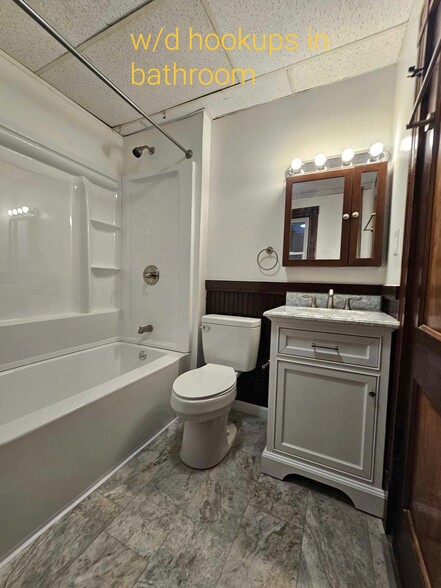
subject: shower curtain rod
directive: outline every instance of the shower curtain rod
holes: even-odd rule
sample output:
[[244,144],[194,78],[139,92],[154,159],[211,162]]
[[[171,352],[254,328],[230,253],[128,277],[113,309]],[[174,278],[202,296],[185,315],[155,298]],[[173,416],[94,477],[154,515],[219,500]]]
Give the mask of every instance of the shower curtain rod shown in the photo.
[[100,79],[112,90],[168,139],[184,152],[187,159],[191,158],[193,154],[192,150],[184,148],[180,143],[164,130],[134,102],[112,82],[94,66],[92,62],[83,55],[61,35],[31,7],[23,0],[13,0],[15,4],[21,8],[26,13],[54,38],[95,75]]

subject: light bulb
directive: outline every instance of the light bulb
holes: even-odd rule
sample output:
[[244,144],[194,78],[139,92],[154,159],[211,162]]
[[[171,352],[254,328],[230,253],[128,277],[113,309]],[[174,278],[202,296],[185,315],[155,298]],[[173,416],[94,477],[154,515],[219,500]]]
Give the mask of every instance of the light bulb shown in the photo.
[[343,150],[341,157],[343,164],[344,164],[348,165],[353,159],[355,154],[353,149],[351,148],[347,148]]
[[29,212],[29,207],[27,206],[23,206],[22,209],[23,213],[26,214]]
[[382,154],[384,150],[384,146],[381,142],[377,142],[372,145],[369,150],[369,155],[370,155],[372,159],[378,159]]
[[316,165],[318,169],[323,169],[327,161],[327,156],[323,153],[319,153],[315,158],[315,165]]
[[21,207],[20,206],[17,210],[19,215],[23,214],[23,211]]
[[302,159],[298,158],[294,158],[291,162],[291,169],[296,172],[299,172],[301,169],[303,164]]
[[9,209],[8,211],[8,215],[11,216],[13,215],[12,209]]
[[14,216],[18,215],[18,213],[17,209],[13,208],[15,209],[12,209],[12,213]]

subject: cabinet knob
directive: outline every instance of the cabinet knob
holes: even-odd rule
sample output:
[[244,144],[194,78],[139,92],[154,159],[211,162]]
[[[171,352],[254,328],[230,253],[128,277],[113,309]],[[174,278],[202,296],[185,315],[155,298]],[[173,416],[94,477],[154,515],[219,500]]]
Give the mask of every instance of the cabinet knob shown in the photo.
[[376,392],[374,391],[370,391],[369,394],[369,396],[375,398],[376,396]]
[[357,218],[359,217],[359,213],[358,211],[354,211],[352,214],[352,218],[356,219]]
[[343,214],[343,220],[349,220],[350,216],[348,213],[344,213],[346,214]]

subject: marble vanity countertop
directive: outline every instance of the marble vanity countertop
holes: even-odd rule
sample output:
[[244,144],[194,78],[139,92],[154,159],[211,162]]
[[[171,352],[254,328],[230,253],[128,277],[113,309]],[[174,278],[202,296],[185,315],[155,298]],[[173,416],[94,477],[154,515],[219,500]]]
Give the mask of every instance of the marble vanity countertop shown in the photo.
[[399,326],[399,322],[391,316],[385,313],[376,311],[365,311],[334,309],[298,307],[285,305],[266,311],[263,315],[271,320],[286,319],[290,319],[309,320],[317,322],[328,322],[350,324],[356,324],[370,326],[376,326],[396,330]]

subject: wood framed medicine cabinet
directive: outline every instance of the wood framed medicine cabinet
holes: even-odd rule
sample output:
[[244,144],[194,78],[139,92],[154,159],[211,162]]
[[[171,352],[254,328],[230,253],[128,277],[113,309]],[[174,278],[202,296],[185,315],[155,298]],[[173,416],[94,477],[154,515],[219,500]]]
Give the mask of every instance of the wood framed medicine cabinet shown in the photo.
[[286,178],[286,197],[283,266],[382,266],[385,217],[387,173],[387,162],[374,162],[363,165],[292,176]]

